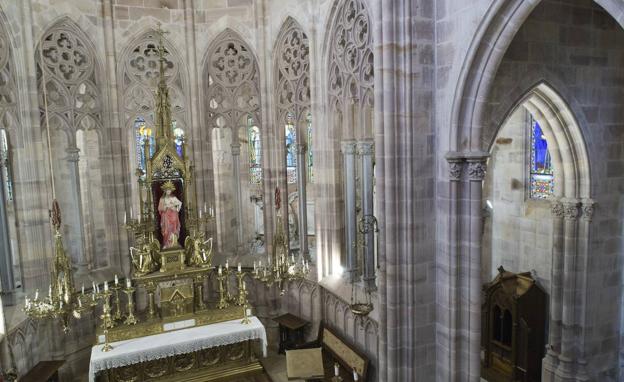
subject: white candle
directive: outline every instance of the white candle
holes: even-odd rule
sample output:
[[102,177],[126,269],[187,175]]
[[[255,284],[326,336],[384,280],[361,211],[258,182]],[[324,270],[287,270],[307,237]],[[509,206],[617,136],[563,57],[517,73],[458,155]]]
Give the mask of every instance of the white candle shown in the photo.
[[295,263],[295,261],[294,254],[291,254],[291,262],[294,263]]
[[82,307],[82,303],[80,297],[78,300],[79,307]]
[[52,289],[50,284],[49,289],[49,296],[51,299],[52,293]]
[[132,221],[133,217],[133,210],[131,206],[130,211],[130,218]]
[[126,280],[126,286],[128,289],[131,288],[131,281],[128,277]]
[[124,225],[127,224],[127,215],[125,211],[124,214]]
[[354,368],[353,373],[353,379],[354,381],[358,381],[359,379],[357,371]]
[[140,254],[140,258],[139,267],[142,268],[143,256],[143,254]]
[[86,293],[84,293],[85,291],[84,282],[81,287],[81,294],[83,295]]
[[115,286],[119,285],[118,284],[118,277],[115,273],[114,278],[115,282]]
[[242,283],[242,289],[245,290],[246,290],[246,283],[244,280]]
[[222,275],[222,269],[221,265],[219,265],[218,272],[219,275]]
[[257,268],[257,264],[255,260],[253,263],[254,272],[255,272]]
[[106,280],[104,283],[104,290],[107,291],[108,291],[108,283]]
[[241,264],[239,261],[238,266],[238,273],[241,273]]
[[95,282],[92,282],[92,289],[95,294],[96,289],[96,285]]
[[203,248],[202,251],[203,261],[205,262],[207,261],[205,251]]
[[59,305],[61,310],[63,307],[63,301],[61,300]]
[[204,204],[203,208],[204,212],[207,212],[207,204],[205,201]]
[[202,211],[200,208],[199,213],[199,217],[201,220],[202,216]]
[[99,284],[96,284],[96,292],[99,293],[100,293],[100,291]]
[[37,301],[38,299],[39,291],[40,290],[36,289],[35,296],[34,300]]
[[229,269],[229,260],[226,259],[225,269],[227,269],[225,270]]
[[335,376],[339,376],[339,365],[336,363],[335,362],[334,367]]

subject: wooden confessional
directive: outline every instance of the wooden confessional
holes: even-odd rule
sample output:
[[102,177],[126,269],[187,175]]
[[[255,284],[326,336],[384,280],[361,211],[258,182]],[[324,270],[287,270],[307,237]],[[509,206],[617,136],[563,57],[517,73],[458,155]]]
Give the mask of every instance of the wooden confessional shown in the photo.
[[537,285],[530,273],[521,273],[517,274],[507,271],[501,266],[498,274],[493,281],[484,285],[484,302],[482,306],[482,376],[490,382],[507,382],[511,381],[538,382],[541,378],[541,364],[544,354],[545,328],[547,316],[547,296],[541,287]]

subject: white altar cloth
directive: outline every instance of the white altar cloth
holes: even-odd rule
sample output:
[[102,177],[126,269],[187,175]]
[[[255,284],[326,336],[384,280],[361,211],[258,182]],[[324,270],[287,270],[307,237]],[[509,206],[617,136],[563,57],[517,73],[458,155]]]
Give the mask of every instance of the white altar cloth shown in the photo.
[[241,323],[240,319],[180,330],[162,333],[155,335],[111,343],[113,349],[108,352],[101,352],[102,344],[95,345],[92,349],[90,362],[89,381],[94,382],[96,374],[101,371],[166,357],[198,351],[203,349],[257,339],[260,340],[264,358],[267,354],[267,340],[265,328],[257,317],[251,317],[251,323],[246,325]]

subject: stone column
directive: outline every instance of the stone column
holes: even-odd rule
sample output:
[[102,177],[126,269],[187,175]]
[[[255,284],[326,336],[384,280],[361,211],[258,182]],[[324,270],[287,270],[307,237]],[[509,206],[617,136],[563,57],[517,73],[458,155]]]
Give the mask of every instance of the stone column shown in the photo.
[[371,290],[375,290],[375,223],[373,199],[374,180],[373,167],[373,161],[374,143],[370,141],[357,142],[357,151],[359,156],[361,156],[362,166],[362,209],[364,221],[363,223],[364,233],[364,261],[363,278],[367,287]]
[[[238,221],[237,228],[237,248],[243,244],[243,221],[242,200],[242,196],[240,170],[240,157],[241,147],[239,141],[231,144],[232,161],[233,171],[233,187],[235,198],[235,205],[237,221]],[[235,134],[234,129],[232,134]]]
[[449,222],[448,271],[448,291],[446,304],[447,308],[446,312],[449,331],[447,334],[448,342],[447,349],[448,353],[449,365],[447,372],[448,381],[456,381],[458,378],[458,365],[460,362],[459,357],[461,353],[461,347],[458,338],[460,332],[458,316],[459,316],[458,306],[459,260],[459,211],[460,207],[459,198],[460,183],[464,166],[464,162],[462,158],[457,157],[452,153],[446,156],[449,165],[449,185],[448,206]]
[[486,153],[468,153],[467,158],[469,195],[466,201],[469,213],[468,261],[467,266],[469,291],[468,292],[469,309],[468,316],[468,337],[469,341],[468,354],[468,381],[480,382],[481,370],[480,352],[481,348],[481,299],[482,295],[481,280],[481,246],[483,218],[482,197],[483,181],[486,171]]
[[561,348],[559,356],[559,364],[555,373],[555,381],[570,381],[574,380],[575,374],[574,366],[576,359],[576,350],[577,340],[575,334],[575,312],[576,306],[575,295],[577,267],[577,236],[579,209],[579,200],[571,198],[562,199],[564,217],[563,260],[562,308],[561,325]]
[[551,212],[553,224],[552,260],[551,277],[550,308],[549,336],[546,355],[543,363],[542,380],[545,382],[553,380],[555,371],[558,365],[558,358],[561,348],[561,324],[562,302],[563,267],[564,233],[564,226],[563,222],[564,212],[563,204],[558,200],[554,200],[551,205]]
[[305,144],[299,143],[301,144],[297,144],[297,181],[299,205],[299,231],[300,253],[305,259],[310,260],[308,247],[307,226],[307,192],[306,188],[307,184],[307,163],[306,158],[307,148]]
[[352,141],[342,142],[342,149],[344,166],[343,170],[345,211],[345,236],[346,258],[346,271],[349,272],[351,278],[355,277],[355,271],[357,230],[356,219],[356,178],[355,163],[356,143]]
[[577,242],[578,247],[577,254],[578,258],[577,265],[578,276],[576,292],[576,299],[579,303],[575,316],[578,330],[578,346],[579,352],[577,360],[576,381],[589,381],[590,378],[587,372],[587,362],[585,352],[585,342],[586,328],[585,317],[587,302],[586,300],[588,263],[589,255],[589,236],[591,223],[593,218],[595,201],[591,199],[587,198],[581,200],[581,217],[578,224],[578,233]]
[[5,158],[0,157],[0,265],[3,271],[0,274],[0,291],[4,294],[9,293],[14,289],[13,268],[13,264],[9,242],[9,235],[6,202],[5,184],[7,180],[3,176],[3,167],[8,165]]
[[70,228],[71,234],[71,238],[69,245],[71,257],[76,261],[77,275],[88,273],[88,263],[86,259],[86,254],[84,226],[85,225],[82,207],[82,201],[80,188],[79,157],[80,150],[77,148],[66,148],[67,155],[66,159],[68,164],[69,173],[70,195],[66,196],[66,200],[70,201],[73,208],[63,212],[68,215],[72,215],[70,219],[65,219],[65,221],[71,222]]

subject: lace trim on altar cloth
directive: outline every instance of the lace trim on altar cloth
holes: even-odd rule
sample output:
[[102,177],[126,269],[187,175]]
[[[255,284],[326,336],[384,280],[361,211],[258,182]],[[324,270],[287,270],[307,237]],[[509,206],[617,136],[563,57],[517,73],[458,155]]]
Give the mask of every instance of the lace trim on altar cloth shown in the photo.
[[250,340],[260,340],[264,358],[267,354],[267,343],[266,330],[257,317],[251,317],[251,323],[247,325],[241,324],[240,320],[236,320],[170,332],[129,340],[112,343],[113,349],[108,352],[101,352],[102,344],[95,345],[92,349],[89,374],[89,381],[94,382],[96,374],[104,370],[121,367],[143,362],[194,352],[213,347],[217,347]]

